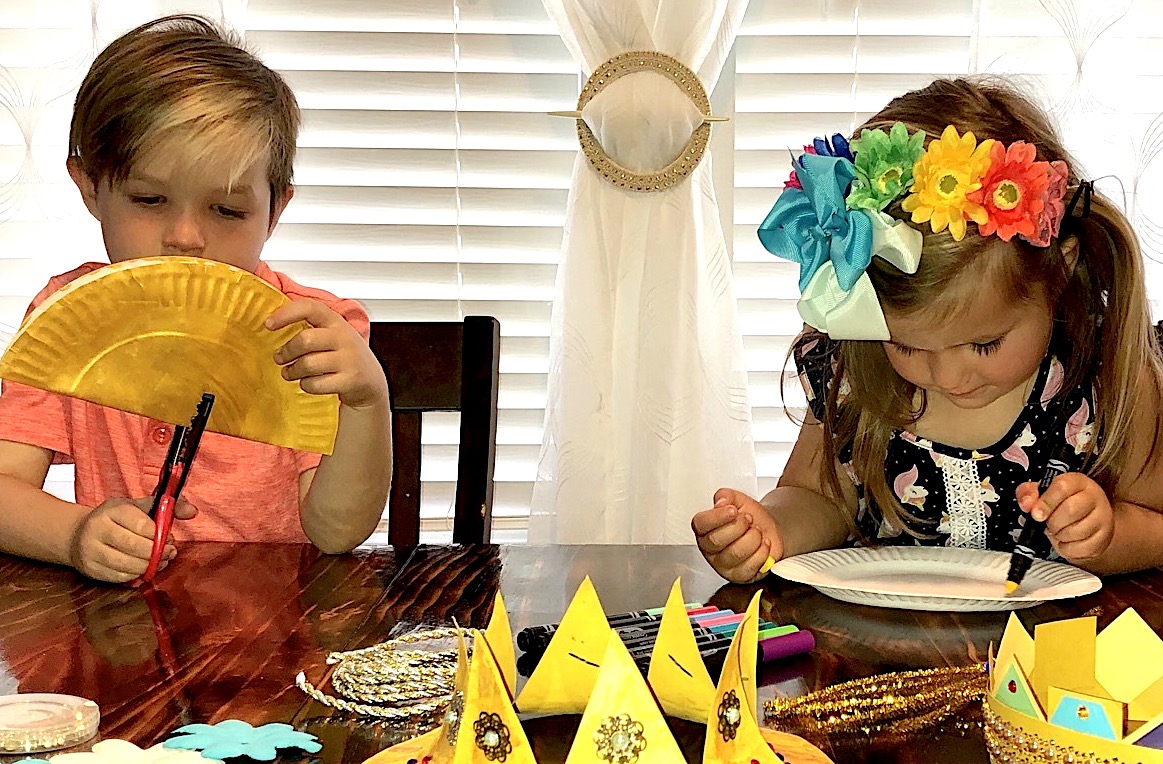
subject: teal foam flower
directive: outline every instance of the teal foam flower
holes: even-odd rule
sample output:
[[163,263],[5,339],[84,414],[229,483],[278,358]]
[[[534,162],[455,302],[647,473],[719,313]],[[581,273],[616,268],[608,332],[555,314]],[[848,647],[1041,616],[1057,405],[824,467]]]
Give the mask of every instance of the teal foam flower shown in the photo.
[[14,764],[50,764],[48,759],[39,759],[26,758],[14,762]]
[[294,730],[292,726],[280,723],[270,723],[256,728],[241,720],[225,720],[215,725],[199,724],[186,725],[175,730],[175,736],[165,741],[163,745],[167,748],[201,751],[204,757],[223,759],[239,756],[246,756],[255,760],[268,761],[275,759],[278,748],[299,748],[310,753],[318,752],[322,747],[315,736]]
[[897,121],[887,134],[882,130],[863,130],[860,137],[850,142],[855,154],[855,179],[845,202],[848,208],[881,211],[912,185],[914,166],[924,153],[925,132],[918,131],[911,136],[903,124]]

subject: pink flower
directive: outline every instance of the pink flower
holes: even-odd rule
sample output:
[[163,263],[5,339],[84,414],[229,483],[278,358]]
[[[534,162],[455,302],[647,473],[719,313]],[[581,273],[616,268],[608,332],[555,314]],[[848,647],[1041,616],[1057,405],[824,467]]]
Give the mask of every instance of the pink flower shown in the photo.
[[1066,163],[1062,161],[1049,162],[1047,173],[1049,180],[1044,208],[1035,220],[1034,235],[1025,237],[1034,246],[1048,246],[1051,240],[1058,235],[1065,208],[1065,196],[1068,179],[1068,169]]
[[[787,180],[784,184],[785,188],[796,188],[802,190],[802,185],[799,180],[796,171],[799,166],[799,160],[793,160],[793,168]],[[811,154],[817,154],[815,147],[810,145],[804,145],[804,153]]]

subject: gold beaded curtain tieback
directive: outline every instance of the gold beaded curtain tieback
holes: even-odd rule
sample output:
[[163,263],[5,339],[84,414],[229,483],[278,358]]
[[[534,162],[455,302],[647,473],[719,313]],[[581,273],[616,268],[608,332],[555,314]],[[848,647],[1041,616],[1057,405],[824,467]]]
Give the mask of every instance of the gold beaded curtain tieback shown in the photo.
[[[579,95],[576,110],[568,112],[549,112],[553,116],[576,118],[579,142],[582,150],[593,169],[610,183],[624,189],[642,192],[653,192],[666,190],[679,183],[691,173],[704,155],[710,135],[710,123],[726,121],[728,118],[711,116],[709,98],[697,74],[676,58],[658,51],[628,51],[611,58],[599,66],[586,81]],[[702,121],[677,157],[663,169],[652,172],[637,172],[621,165],[607,154],[581,115],[584,106],[612,82],[626,75],[650,70],[668,78],[688,96],[702,115]]]

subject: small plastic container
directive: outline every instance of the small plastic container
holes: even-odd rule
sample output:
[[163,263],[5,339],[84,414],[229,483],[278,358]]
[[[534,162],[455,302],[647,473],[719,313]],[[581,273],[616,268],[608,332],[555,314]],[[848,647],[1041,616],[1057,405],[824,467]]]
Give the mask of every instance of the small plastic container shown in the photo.
[[60,749],[79,744],[93,737],[98,731],[100,712],[96,703],[80,697],[58,694],[25,693],[0,696],[0,753],[30,753]]

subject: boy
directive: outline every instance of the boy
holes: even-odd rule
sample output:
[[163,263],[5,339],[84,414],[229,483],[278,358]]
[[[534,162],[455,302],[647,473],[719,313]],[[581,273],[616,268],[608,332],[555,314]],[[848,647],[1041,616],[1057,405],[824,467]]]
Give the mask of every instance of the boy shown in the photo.
[[[144,24],[115,41],[95,60],[78,93],[71,125],[68,170],[90,212],[99,220],[110,262],[162,255],[187,255],[217,260],[251,271],[293,298],[266,321],[272,331],[303,320],[310,326],[284,345],[271,361],[310,394],[338,394],[340,402],[339,427],[332,456],[320,457],[207,432],[176,512],[175,538],[229,541],[310,541],[327,553],[346,552],[365,540],[375,528],[386,501],[391,472],[390,413],[386,377],[368,345],[369,319],[359,304],[297,284],[260,261],[260,253],[292,195],[291,174],[299,121],[296,99],[283,79],[204,18],[176,15]],[[146,514],[173,428],[164,423],[6,382],[0,400],[0,551],[71,566],[91,578],[117,582],[131,581],[146,569],[155,526]],[[61,501],[41,490],[52,462],[76,464],[76,504]],[[102,266],[89,263],[51,280],[30,306],[30,311],[62,285]],[[168,544],[164,560],[173,559],[176,549]]]

